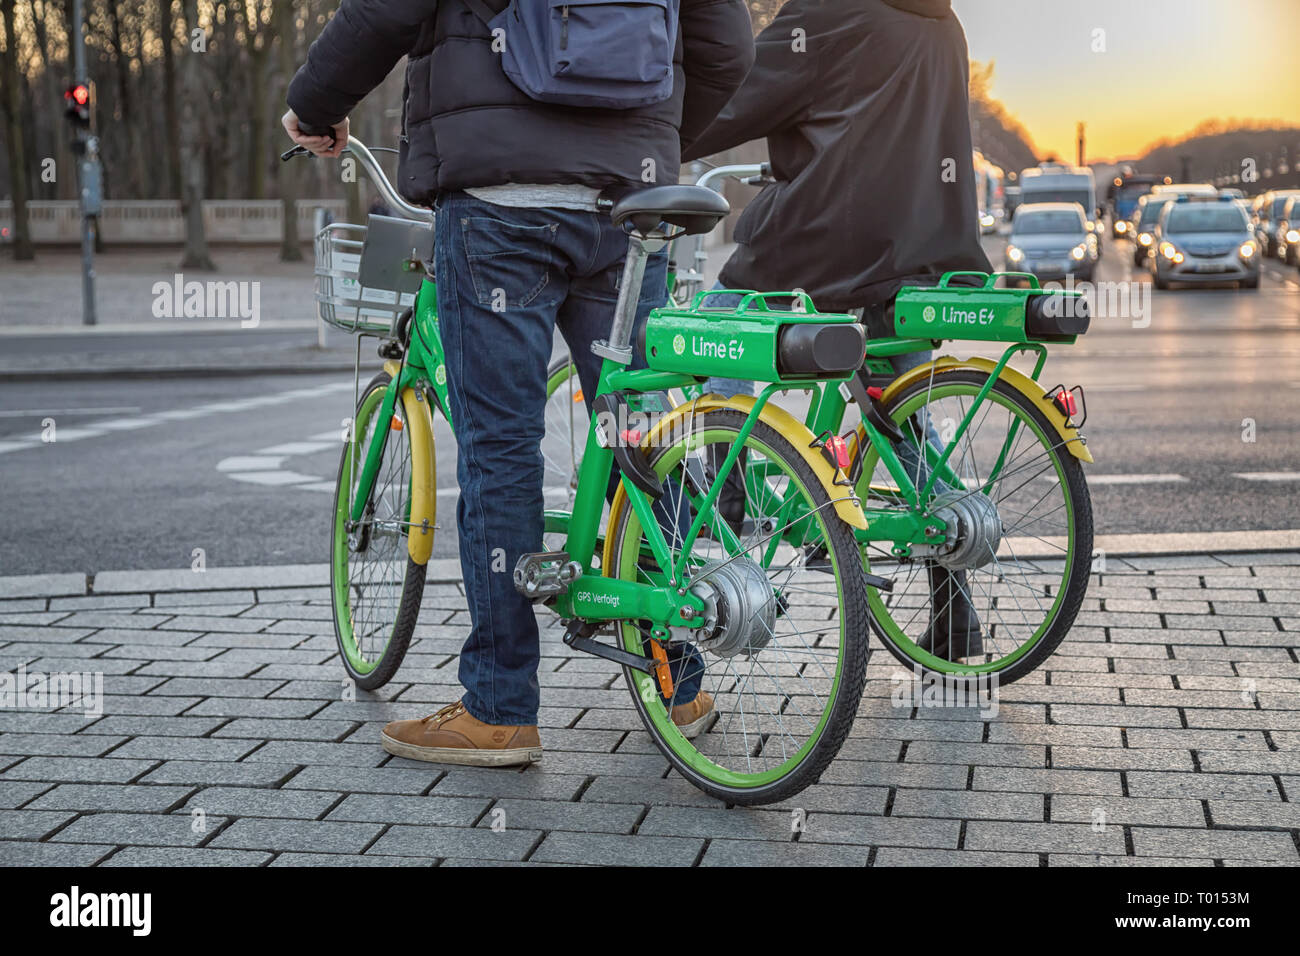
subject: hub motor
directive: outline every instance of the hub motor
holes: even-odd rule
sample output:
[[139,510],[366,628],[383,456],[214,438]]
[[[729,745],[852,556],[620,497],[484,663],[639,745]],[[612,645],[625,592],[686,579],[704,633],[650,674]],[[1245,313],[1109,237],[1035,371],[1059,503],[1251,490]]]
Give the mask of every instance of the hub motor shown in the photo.
[[778,609],[778,600],[764,569],[753,559],[743,555],[735,558],[715,560],[703,566],[691,587],[690,591],[704,601],[703,622],[700,628],[686,631],[683,636],[699,648],[724,658],[757,651],[767,645],[773,635]]
[[949,540],[933,557],[937,563],[951,570],[966,570],[983,566],[993,561],[1000,543],[1003,527],[997,508],[992,499],[983,493],[964,490],[951,490],[936,496],[931,504],[930,513],[944,521],[949,529]]

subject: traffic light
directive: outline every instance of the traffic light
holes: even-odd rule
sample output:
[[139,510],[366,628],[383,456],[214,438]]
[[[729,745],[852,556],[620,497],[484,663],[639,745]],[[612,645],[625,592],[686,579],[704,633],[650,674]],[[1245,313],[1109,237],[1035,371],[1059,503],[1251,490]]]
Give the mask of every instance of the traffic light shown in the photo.
[[64,94],[65,104],[65,115],[76,128],[88,128],[90,124],[90,89],[86,83],[77,83],[67,87]]

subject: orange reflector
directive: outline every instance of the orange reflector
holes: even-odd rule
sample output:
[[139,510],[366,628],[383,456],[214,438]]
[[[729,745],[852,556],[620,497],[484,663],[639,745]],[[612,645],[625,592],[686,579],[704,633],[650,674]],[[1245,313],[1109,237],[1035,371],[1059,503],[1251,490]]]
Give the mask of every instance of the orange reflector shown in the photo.
[[582,402],[584,398],[583,392],[580,388],[575,393],[573,399],[574,403]]
[[393,415],[391,422],[391,430],[398,431],[403,430],[403,424],[401,420],[397,415]]
[[657,661],[656,674],[662,696],[671,700],[673,695],[673,684],[670,667],[666,651],[659,640],[650,639],[653,658]]

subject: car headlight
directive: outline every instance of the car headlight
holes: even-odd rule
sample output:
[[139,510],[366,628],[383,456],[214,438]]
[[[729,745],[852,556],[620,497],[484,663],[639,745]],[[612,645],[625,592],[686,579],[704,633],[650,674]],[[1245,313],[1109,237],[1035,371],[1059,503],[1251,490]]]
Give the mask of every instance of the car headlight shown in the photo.
[[1077,261],[1083,259],[1087,253],[1087,248],[1086,244],[1079,244],[1071,250],[1071,257]]
[[1159,252],[1163,257],[1172,261],[1179,255],[1178,251],[1172,243],[1166,242],[1162,242],[1159,247]]
[[1287,243],[1296,243],[1300,242],[1300,230],[1292,229],[1289,229],[1285,235]]
[[1153,236],[1148,233],[1141,233],[1138,237],[1139,243],[1144,246],[1150,246],[1153,242]]
[[1249,259],[1256,253],[1256,244],[1252,241],[1247,241],[1240,246],[1239,253],[1243,259]]
[[1128,228],[1128,223],[1120,219],[1115,225],[1115,232],[1122,234],[1126,232]]
[[1006,255],[1008,260],[1014,263],[1019,263],[1024,259],[1024,255],[1023,251],[1013,245],[1009,245],[1006,251]]

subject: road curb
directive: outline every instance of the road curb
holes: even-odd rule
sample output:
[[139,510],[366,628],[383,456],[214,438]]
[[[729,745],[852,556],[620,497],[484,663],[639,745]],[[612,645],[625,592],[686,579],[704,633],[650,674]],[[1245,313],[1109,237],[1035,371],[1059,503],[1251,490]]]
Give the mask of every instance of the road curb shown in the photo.
[[[100,572],[96,574],[56,573],[0,577],[0,600],[39,597],[66,597],[103,594],[155,593],[315,587],[327,587],[329,583],[329,564],[314,564],[213,568],[197,571],[185,568]],[[458,583],[461,579],[460,559],[435,559],[428,562],[428,583]]]
[[[103,571],[92,575],[62,572],[26,575],[0,576],[0,600],[39,597],[56,597],[103,594],[209,591],[329,586],[329,564],[313,564],[209,568],[199,573],[187,568]],[[1300,529],[1250,532],[1105,535],[1097,537],[1095,550],[1114,558],[1137,557],[1204,557],[1210,562],[1220,555],[1234,555],[1237,559],[1223,564],[1242,564],[1241,555],[1300,554]],[[428,583],[459,583],[462,578],[459,558],[432,559],[428,565]],[[1190,543],[1215,541],[1214,548],[1189,547]]]
[[[8,370],[0,370],[0,382],[13,382],[124,379],[156,379],[222,377],[241,377],[289,374],[318,374],[353,373],[354,361],[343,362],[290,365],[252,365],[245,363],[236,365],[132,366],[119,368],[87,367]],[[373,366],[362,364],[362,372]],[[376,363],[373,367],[376,371],[380,366]]]

